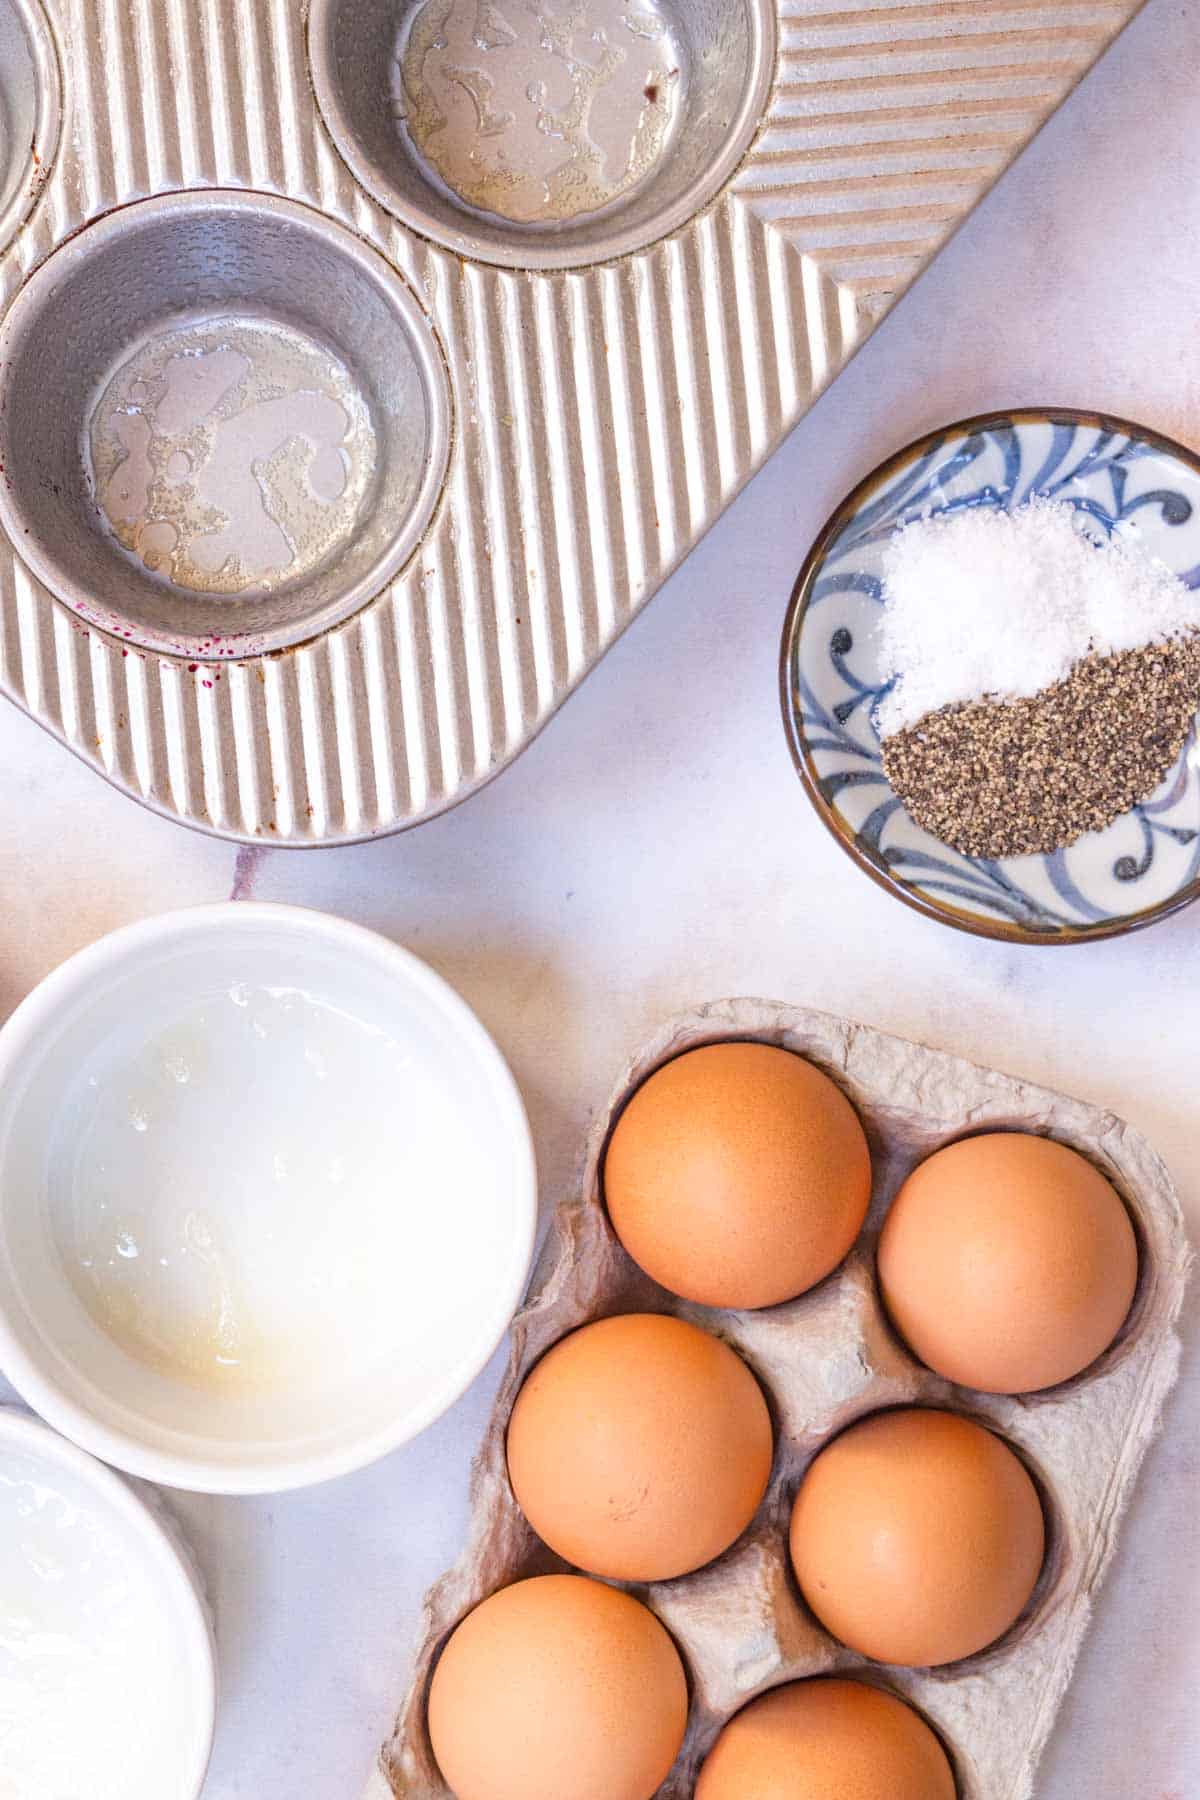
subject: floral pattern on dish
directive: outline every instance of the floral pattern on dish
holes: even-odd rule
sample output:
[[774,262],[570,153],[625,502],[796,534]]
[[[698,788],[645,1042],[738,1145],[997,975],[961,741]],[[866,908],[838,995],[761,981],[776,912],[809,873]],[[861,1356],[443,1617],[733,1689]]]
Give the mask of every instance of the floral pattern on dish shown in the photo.
[[814,802],[845,848],[883,885],[927,915],[971,931],[1020,941],[1059,942],[1116,934],[1159,918],[1200,894],[1200,747],[1195,726],[1176,764],[1152,796],[1104,830],[1052,854],[997,860],[969,858],[926,833],[907,813],[885,778],[873,714],[886,689],[874,627],[881,604],[881,551],[892,532],[915,517],[979,507],[1014,509],[1036,495],[1072,505],[1091,534],[1131,533],[1190,587],[1200,590],[1200,462],[1181,448],[1125,422],[1070,412],[1021,412],[969,421],[928,436],[889,460],[848,497],[825,528],[801,570],[785,630],[782,665],[783,709],[797,767]]

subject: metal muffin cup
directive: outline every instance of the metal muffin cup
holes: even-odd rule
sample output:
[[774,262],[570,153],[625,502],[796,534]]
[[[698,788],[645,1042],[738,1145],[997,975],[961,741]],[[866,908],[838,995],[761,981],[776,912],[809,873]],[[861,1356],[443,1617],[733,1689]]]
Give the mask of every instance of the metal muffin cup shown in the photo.
[[[147,649],[197,660],[247,656],[287,647],[336,626],[384,588],[414,552],[431,519],[444,481],[450,443],[450,395],[444,360],[426,316],[400,275],[359,237],[308,207],[266,194],[213,190],[150,199],[108,214],[50,257],[26,284],[0,326],[6,404],[0,416],[0,524],[36,577],[84,620]],[[245,564],[243,541],[254,536],[262,566]]]
[[[714,199],[740,165],[766,113],[775,70],[778,26],[773,0],[567,0],[545,8],[456,0],[311,0],[307,40],[314,88],[327,128],[354,175],[382,205],[413,229],[464,256],[505,267],[541,270],[586,266],[627,255],[676,231]],[[538,168],[545,170],[551,198],[538,194]]]
[[5,249],[30,213],[46,183],[57,149],[61,123],[61,88],[58,59],[52,34],[39,0],[0,0],[0,252]]

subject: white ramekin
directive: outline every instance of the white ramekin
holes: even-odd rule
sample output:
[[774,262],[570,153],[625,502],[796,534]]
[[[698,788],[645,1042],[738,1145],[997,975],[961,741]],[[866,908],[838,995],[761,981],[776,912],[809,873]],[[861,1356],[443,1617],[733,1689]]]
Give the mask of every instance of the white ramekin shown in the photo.
[[[30,1405],[66,1436],[101,1458],[146,1479],[198,1491],[237,1493],[280,1491],[312,1484],[366,1465],[424,1430],[464,1392],[492,1356],[524,1291],[533,1250],[537,1210],[534,1154],[524,1106],[502,1055],[466,1003],[422,961],[378,934],[325,914],[281,905],[235,902],[186,909],[120,929],[77,954],[43,981],[0,1030],[0,1367]],[[44,1139],[65,1129],[57,1092],[90,1045],[169,994],[182,1002],[214,979],[257,979],[292,983],[396,1033],[432,1074],[459,1130],[472,1133],[486,1155],[488,1178],[484,1190],[430,1194],[428,1204],[455,1209],[455,1230],[487,1234],[488,1266],[465,1279],[451,1258],[426,1273],[430,1304],[419,1356],[387,1359],[381,1372],[375,1346],[370,1380],[354,1381],[357,1319],[346,1316],[340,1368],[298,1366],[283,1386],[237,1404],[145,1365],[106,1336],[80,1301],[55,1246],[49,1199],[50,1162]],[[344,1359],[344,1398],[329,1402]]]
[[34,1463],[69,1482],[72,1492],[83,1495],[97,1518],[119,1535],[138,1564],[160,1611],[163,1636],[172,1649],[176,1710],[183,1727],[172,1743],[171,1767],[162,1771],[162,1793],[174,1800],[197,1800],[204,1786],[214,1735],[217,1693],[215,1645],[207,1603],[187,1550],[174,1531],[121,1477],[41,1423],[16,1409],[0,1405],[0,1473],[10,1463]]

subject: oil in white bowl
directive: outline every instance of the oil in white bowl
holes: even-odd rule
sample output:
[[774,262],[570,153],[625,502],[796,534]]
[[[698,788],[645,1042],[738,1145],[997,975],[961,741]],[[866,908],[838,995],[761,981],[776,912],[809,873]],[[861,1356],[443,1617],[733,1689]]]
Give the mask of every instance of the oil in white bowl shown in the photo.
[[155,1574],[143,1563],[134,1531],[77,1477],[48,1458],[0,1444],[0,1800],[172,1800],[194,1776],[179,1772],[194,1734],[184,1661]]
[[131,1356],[165,1376],[212,1388],[263,1389],[297,1374],[345,1366],[352,1339],[354,1367],[366,1370],[396,1350],[398,1308],[423,1313],[440,1278],[472,1257],[439,1199],[466,1184],[487,1185],[481,1154],[454,1116],[446,1089],[387,1031],[299,989],[234,981],[160,1018],[152,1029],[132,1024],[102,1045],[94,1065],[79,1068],[62,1107],[49,1172],[57,1247],[78,1296],[97,1326]]

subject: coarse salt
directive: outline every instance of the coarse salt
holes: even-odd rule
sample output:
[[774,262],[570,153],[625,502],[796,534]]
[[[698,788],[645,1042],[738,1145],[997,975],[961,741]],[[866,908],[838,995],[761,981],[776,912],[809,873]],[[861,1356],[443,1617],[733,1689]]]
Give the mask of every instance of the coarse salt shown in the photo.
[[895,683],[876,708],[876,728],[886,738],[946,705],[986,698],[1031,697],[1062,678],[1088,653],[1110,654],[1182,637],[1200,628],[1200,597],[1145,548],[1130,529],[1098,543],[1082,531],[1075,507],[1036,497],[1012,512],[985,506],[915,519],[893,534],[882,553],[883,605],[877,632],[882,675]]

